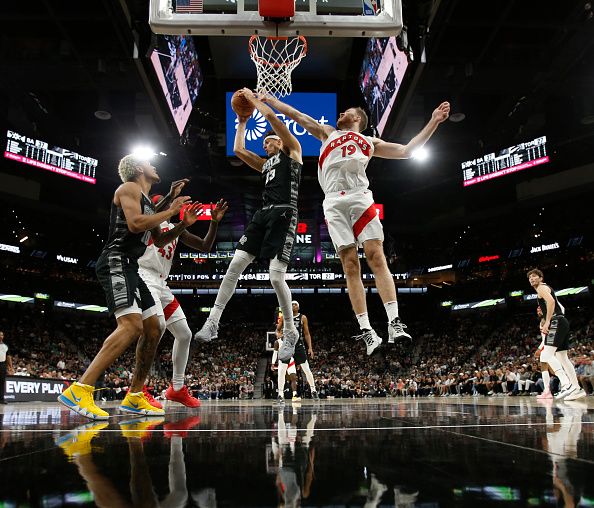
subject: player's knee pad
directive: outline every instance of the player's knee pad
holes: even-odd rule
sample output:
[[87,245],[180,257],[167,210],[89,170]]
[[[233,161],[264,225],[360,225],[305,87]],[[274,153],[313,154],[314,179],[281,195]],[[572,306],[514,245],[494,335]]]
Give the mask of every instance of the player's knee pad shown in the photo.
[[169,331],[173,334],[175,340],[181,343],[189,343],[192,337],[192,333],[188,325],[187,320],[183,319],[175,322],[168,327]]
[[270,261],[269,270],[271,284],[275,287],[280,284],[284,283],[285,279],[285,274],[288,266],[286,262],[281,261],[277,258],[274,258]]
[[557,348],[552,346],[545,345],[541,353],[540,358],[541,363],[548,363],[554,358],[555,354]]
[[235,281],[239,280],[240,276],[247,267],[255,258],[254,256],[243,251],[237,250],[233,257],[226,273],[224,277],[231,279]]

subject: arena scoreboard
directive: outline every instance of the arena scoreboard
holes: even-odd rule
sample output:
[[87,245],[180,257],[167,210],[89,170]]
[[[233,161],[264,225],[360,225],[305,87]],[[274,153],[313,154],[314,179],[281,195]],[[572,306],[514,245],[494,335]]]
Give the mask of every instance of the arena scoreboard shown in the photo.
[[11,160],[36,167],[92,184],[96,183],[95,173],[98,165],[98,160],[60,147],[50,146],[47,142],[31,138],[9,130],[7,134],[7,142],[4,157]]
[[512,146],[499,151],[500,152],[487,154],[481,157],[464,162],[461,165],[463,173],[463,185],[465,187],[532,167],[549,162],[546,145],[546,136],[542,136],[531,141]]

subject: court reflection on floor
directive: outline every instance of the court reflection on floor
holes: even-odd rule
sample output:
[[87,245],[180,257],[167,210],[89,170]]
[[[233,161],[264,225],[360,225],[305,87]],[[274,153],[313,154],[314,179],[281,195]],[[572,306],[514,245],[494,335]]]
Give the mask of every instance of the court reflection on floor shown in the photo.
[[196,412],[176,407],[163,419],[131,420],[115,414],[108,422],[82,424],[80,419],[60,410],[8,407],[1,413],[0,430],[2,481],[0,502],[50,506],[91,502],[104,506],[133,505],[197,506],[202,507],[229,506],[394,506],[401,508],[416,506],[495,506],[504,501],[523,506],[594,506],[594,402],[553,403],[550,407],[528,398],[509,400],[436,400],[308,402],[280,408],[270,402],[238,402],[205,404]]

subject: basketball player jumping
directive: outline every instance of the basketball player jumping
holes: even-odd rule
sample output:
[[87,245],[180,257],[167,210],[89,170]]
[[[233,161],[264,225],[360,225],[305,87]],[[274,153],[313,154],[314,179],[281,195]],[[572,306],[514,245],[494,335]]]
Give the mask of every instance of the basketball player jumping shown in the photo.
[[[139,269],[139,274],[147,286],[156,304],[157,315],[161,326],[161,338],[166,329],[170,331],[174,338],[174,343],[172,353],[173,370],[172,383],[168,388],[165,395],[168,400],[179,402],[188,407],[197,407],[201,404],[198,399],[192,396],[184,382],[185,369],[187,365],[192,334],[185,315],[179,303],[167,285],[167,281],[172,265],[178,240],[176,239],[162,247],[157,247],[151,239],[145,253],[138,259]],[[211,220],[208,232],[204,239],[197,236],[187,231],[183,231],[179,237],[179,241],[188,247],[203,252],[210,251],[215,240],[218,224],[227,211],[228,204],[220,199],[211,213]],[[175,224],[165,221],[160,224],[161,233],[165,233],[175,228]],[[164,198],[160,195],[156,195],[151,198],[157,209]],[[151,401],[153,405],[160,403]]]
[[[287,363],[279,361],[278,372],[278,386],[284,385],[285,374],[290,366],[301,366],[310,387],[312,398],[318,400],[319,396],[316,390],[314,377],[309,365],[307,357],[308,353],[313,360],[313,351],[311,335],[309,329],[307,317],[299,312],[300,307],[298,301],[292,301],[292,311],[293,320],[298,332],[299,337],[295,347],[295,352],[293,358]],[[284,321],[284,314],[279,319],[277,326],[277,336],[280,337]],[[283,393],[279,390],[279,399]],[[273,364],[276,362],[273,354]],[[307,344],[307,353],[304,345]]]
[[[194,337],[205,342],[217,338],[219,322],[222,313],[233,294],[239,277],[251,262],[257,257],[270,259],[269,271],[271,284],[275,290],[283,315],[291,315],[291,292],[285,280],[285,275],[294,243],[297,223],[297,204],[302,165],[302,150],[300,144],[270,107],[257,99],[251,90],[243,88],[243,96],[264,115],[273,129],[265,135],[263,145],[268,157],[264,159],[245,148],[246,123],[249,117],[238,117],[238,122],[234,146],[234,153],[250,167],[261,173],[264,184],[263,205],[253,216],[238,244],[233,258],[229,266],[219,289],[215,303],[202,329]],[[293,354],[298,335],[293,320],[285,320],[283,345],[279,352],[279,358],[284,362],[288,363]]]
[[580,387],[574,367],[567,354],[569,347],[569,322],[565,316],[565,309],[556,296],[553,288],[543,282],[543,272],[538,269],[532,269],[527,274],[530,285],[535,289],[538,299],[538,304],[545,320],[541,328],[541,333],[546,335],[545,344],[540,355],[540,362],[548,364],[559,379],[561,386],[559,393],[555,396],[555,400],[563,400],[572,401],[586,396],[586,392]]
[[376,212],[372,193],[368,188],[369,183],[366,174],[367,165],[372,156],[390,159],[408,159],[414,151],[425,144],[440,124],[448,118],[450,109],[449,102],[443,102],[434,110],[430,122],[406,145],[388,142],[360,134],[367,128],[368,118],[362,108],[353,107],[340,114],[337,124],[338,131],[334,126],[320,124],[316,120],[267,94],[263,99],[274,108],[296,122],[321,141],[318,178],[325,195],[323,206],[330,236],[341,261],[346,277],[349,297],[362,333],[355,338],[365,341],[368,356],[381,344],[382,340],[372,328],[369,321],[357,247],[363,245],[367,262],[374,274],[377,288],[388,315],[388,343],[394,343],[396,339],[412,339],[405,330],[406,325],[400,320],[395,285],[387,264],[383,249],[383,229]]
[[[123,183],[115,192],[112,202],[108,239],[96,264],[97,276],[105,292],[109,311],[117,319],[117,328],[104,342],[102,347],[78,382],[73,383],[58,397],[58,401],[73,411],[93,420],[107,420],[110,414],[96,406],[93,397],[94,386],[100,376],[134,341],[138,341],[136,352],[136,363],[130,388],[120,407],[124,411],[151,416],[164,415],[163,409],[151,406],[141,389],[147,377],[161,333],[160,325],[154,301],[146,285],[138,273],[138,258],[143,254],[150,239],[159,247],[163,247],[175,239],[189,226],[195,223],[201,210],[201,204],[188,206],[182,221],[169,231],[162,233],[158,225],[179,213],[184,204],[189,204],[189,196],[180,196],[175,198],[168,209],[157,213],[148,195],[153,184],[160,182],[160,178],[155,168],[147,161],[139,159],[132,155],[127,155],[119,162],[118,173]],[[177,196],[187,181],[182,181],[172,191],[173,197]]]

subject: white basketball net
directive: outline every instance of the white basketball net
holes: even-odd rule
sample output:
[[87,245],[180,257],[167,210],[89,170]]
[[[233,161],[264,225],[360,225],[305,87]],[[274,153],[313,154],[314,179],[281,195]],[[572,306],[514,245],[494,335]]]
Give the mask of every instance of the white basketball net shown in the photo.
[[292,90],[291,77],[292,72],[307,53],[307,42],[304,36],[276,38],[253,35],[249,41],[249,50],[251,59],[255,63],[257,71],[257,92],[262,93],[267,92],[278,97],[283,97],[290,94]]

